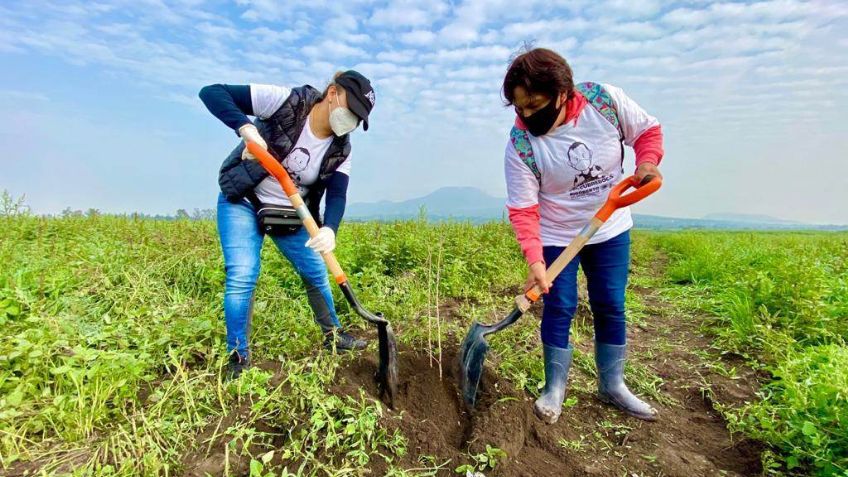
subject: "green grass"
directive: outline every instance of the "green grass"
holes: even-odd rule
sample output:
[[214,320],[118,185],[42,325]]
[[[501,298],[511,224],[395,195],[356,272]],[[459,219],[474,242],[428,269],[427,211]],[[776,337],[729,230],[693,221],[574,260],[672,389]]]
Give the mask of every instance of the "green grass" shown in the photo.
[[[181,456],[208,444],[194,441],[202,431],[228,417],[233,425],[216,433],[233,441],[233,452],[248,453],[260,448],[265,456],[275,436],[255,431],[258,422],[282,432],[283,446],[276,452],[288,462],[299,462],[295,475],[322,475],[329,469],[355,469],[375,458],[392,462],[405,451],[403,436],[385,431],[381,406],[371,399],[347,400],[328,396],[327,389],[342,358],[320,353],[320,337],[303,294],[300,279],[270,244],[263,250],[263,268],[256,294],[255,318],[251,340],[255,361],[278,362],[283,368],[283,382],[272,387],[269,373],[255,370],[236,387],[220,382],[224,353],[222,309],[223,265],[214,224],[206,222],[137,220],[115,217],[68,218],[0,217],[0,322],[5,334],[0,346],[0,467],[7,468],[17,462],[37,462],[46,472],[98,475],[180,474]],[[433,311],[436,304],[453,300],[474,303],[480,312],[492,316],[505,297],[492,297],[491,289],[504,289],[522,281],[525,268],[507,225],[446,224],[437,226],[415,221],[392,224],[347,224],[340,234],[338,255],[364,304],[391,317],[404,344],[421,350],[429,339],[438,342],[463,333],[468,321],[436,323]],[[344,321],[355,327],[365,326],[334,293]],[[272,463],[255,460],[262,474],[283,471]],[[237,413],[246,404],[250,412]]]
[[[255,368],[236,383],[221,383],[220,375],[226,360],[222,314],[223,265],[214,223],[198,221],[159,221],[114,217],[37,218],[0,216],[0,381],[0,466],[4,471],[22,463],[36,463],[46,475],[181,475],[185,454],[203,454],[224,441],[228,465],[247,458],[250,475],[356,475],[356,469],[376,459],[385,461],[389,475],[431,475],[459,468],[491,468],[504,458],[496,448],[451,463],[437,456],[415,456],[413,469],[399,467],[397,458],[407,452],[405,437],[385,425],[388,415],[379,403],[365,397],[333,397],[327,392],[345,358],[319,351],[321,341],[296,274],[269,243],[264,249],[251,338],[254,359],[282,369],[278,374]],[[633,285],[644,288],[664,287],[670,297],[711,316],[705,325],[715,334],[718,347],[748,356],[775,376],[762,391],[762,399],[731,415],[733,427],[771,444],[770,470],[812,469],[820,475],[842,475],[846,466],[845,344],[848,310],[845,235],[807,234],[636,234]],[[388,224],[347,224],[340,230],[338,255],[362,303],[389,316],[404,347],[427,351],[448,367],[439,347],[456,347],[473,318],[490,323],[504,317],[512,305],[512,294],[525,279],[526,267],[508,225],[499,222],[480,225],[410,221]],[[538,340],[538,319],[530,314],[492,340],[491,361],[506,380],[531,395],[537,394],[544,376]],[[630,381],[638,391],[659,400],[661,383],[649,369],[631,366]],[[627,305],[636,324],[653,314],[630,289]],[[334,289],[343,322],[365,329]],[[591,355],[577,354],[577,369],[590,378],[594,367]],[[656,265],[663,255],[669,256],[668,281],[656,278]],[[591,329],[578,325],[574,341],[591,340]],[[575,391],[593,392],[592,383],[575,382]],[[563,447],[585,448],[583,442],[562,442]]]
[[759,393],[760,399],[728,414],[732,428],[769,443],[776,451],[764,454],[766,471],[776,473],[806,469],[819,476],[848,476],[848,284],[848,235],[820,233],[699,233],[650,234],[650,242],[667,254],[670,260],[666,275],[672,285],[669,295],[690,308],[711,315],[705,326],[716,336],[718,347],[746,356],[753,365],[769,373],[772,377]]

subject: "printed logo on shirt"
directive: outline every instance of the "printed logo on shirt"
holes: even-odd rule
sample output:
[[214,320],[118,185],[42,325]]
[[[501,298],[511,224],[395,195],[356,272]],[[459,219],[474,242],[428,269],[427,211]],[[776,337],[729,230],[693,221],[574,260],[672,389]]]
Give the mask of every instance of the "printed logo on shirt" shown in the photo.
[[585,143],[579,142],[574,142],[567,151],[568,165],[572,168],[577,171],[573,183],[573,187],[569,194],[571,198],[577,198],[586,196],[599,195],[611,187],[614,177],[610,174],[605,174],[600,166],[594,164],[592,151]]
[[309,150],[302,147],[297,147],[290,152],[290,153],[282,163],[282,164],[292,179],[298,187],[299,191],[302,195],[307,189],[301,184],[302,180],[302,174],[308,167],[311,157]]

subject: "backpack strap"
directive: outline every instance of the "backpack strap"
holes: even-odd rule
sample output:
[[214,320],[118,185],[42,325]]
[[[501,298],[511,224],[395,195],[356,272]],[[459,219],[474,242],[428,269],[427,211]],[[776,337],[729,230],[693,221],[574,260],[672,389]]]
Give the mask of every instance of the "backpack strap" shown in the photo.
[[624,134],[615,105],[609,93],[601,84],[592,82],[583,82],[575,85],[575,89],[578,91],[587,99],[588,103],[604,116],[619,132],[620,141],[624,141]]
[[[589,104],[599,112],[615,127],[619,134],[619,138],[622,143],[622,162],[624,155],[623,143],[624,134],[615,105],[609,93],[601,84],[592,82],[583,82],[575,85],[575,89],[584,96]],[[510,140],[521,159],[533,173],[537,180],[541,185],[541,174],[535,159],[527,130],[513,125],[510,135]]]
[[510,133],[510,140],[520,158],[528,167],[533,173],[540,185],[541,183],[541,174],[535,159],[527,130],[518,128],[517,126],[513,126]]

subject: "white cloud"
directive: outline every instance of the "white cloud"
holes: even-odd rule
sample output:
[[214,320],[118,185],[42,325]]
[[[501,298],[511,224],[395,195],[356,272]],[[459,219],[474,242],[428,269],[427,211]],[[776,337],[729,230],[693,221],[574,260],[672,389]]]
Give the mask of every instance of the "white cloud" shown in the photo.
[[547,36],[553,34],[567,33],[572,34],[583,31],[590,25],[589,21],[579,17],[571,19],[558,18],[525,22],[511,22],[505,25],[499,33],[509,38],[517,38],[534,39],[540,36]]
[[643,39],[650,38],[658,38],[664,35],[666,31],[654,23],[646,21],[640,22],[631,22],[617,23],[607,30],[614,34],[626,37],[634,37]]
[[836,4],[831,6],[826,3],[819,4],[812,2],[805,2],[794,0],[768,0],[748,4],[738,3],[714,3],[703,9],[698,9],[686,7],[673,9],[662,17],[663,22],[679,27],[691,27],[709,24],[713,25],[732,22],[769,22],[778,23],[805,18],[809,19],[815,17],[827,18],[846,14],[846,7],[840,7]]
[[396,0],[387,3],[387,5],[375,8],[368,21],[369,25],[394,29],[406,27],[423,27],[432,25],[449,9],[445,1],[439,0]]
[[415,50],[407,49],[381,51],[376,55],[377,60],[398,63],[407,63],[416,60],[417,54]]
[[306,69],[306,64],[304,61],[277,54],[272,54],[248,50],[243,52],[243,57],[251,61],[264,66],[271,65],[279,66],[286,69],[301,70]]
[[294,30],[288,29],[276,30],[264,26],[251,30],[250,34],[258,36],[264,44],[271,46],[278,46],[275,44],[288,44],[297,40],[302,34]]
[[285,4],[276,2],[272,0],[236,0],[236,4],[247,7],[242,14],[241,17],[248,21],[275,20],[281,18],[288,9]]
[[662,20],[674,26],[681,27],[687,27],[700,26],[708,21],[710,14],[704,10],[698,10],[687,8],[680,8],[671,11],[663,16]]
[[445,43],[464,44],[468,44],[477,40],[479,36],[477,26],[473,24],[470,24],[457,22],[449,25],[444,28],[439,32],[439,36]]
[[412,31],[401,34],[400,38],[401,42],[413,45],[424,46],[432,44],[437,36],[432,31],[426,30],[414,30]]
[[468,79],[487,80],[498,81],[502,80],[503,76],[506,72],[508,65],[505,61],[498,64],[483,66],[466,66],[461,68],[448,70],[444,72],[445,77],[452,79]]
[[430,62],[441,63],[466,62],[482,62],[502,61],[510,55],[511,51],[503,46],[495,45],[489,45],[457,49],[447,49],[421,55],[421,60]]
[[602,13],[607,13],[617,18],[649,18],[654,16],[661,10],[662,2],[658,0],[609,0],[598,5],[597,9]]
[[555,40],[543,42],[539,42],[536,46],[542,47],[546,47],[554,50],[567,57],[571,54],[578,44],[578,40],[573,37],[569,37],[559,40]]
[[423,68],[420,66],[405,66],[393,63],[386,62],[382,63],[360,63],[354,66],[355,69],[366,75],[374,77],[381,77],[401,74],[406,75],[419,75],[423,72]]
[[202,110],[203,106],[198,102],[195,95],[191,95],[175,93],[173,92],[158,96],[163,99],[189,107],[198,110]]
[[431,24],[431,18],[429,12],[419,9],[411,9],[395,5],[393,5],[385,9],[378,10],[373,14],[369,20],[369,24],[377,26],[382,26],[390,28],[413,27],[418,27]]
[[371,43],[372,39],[368,34],[362,33],[358,34],[352,33],[343,33],[338,35],[338,39],[346,43],[361,45]]
[[341,42],[333,40],[325,40],[318,44],[306,46],[300,49],[301,52],[311,58],[334,58],[357,57],[367,56],[366,52],[360,48],[350,46]]
[[[809,2],[797,0],[763,0],[752,3],[690,1],[664,4],[651,0],[527,0],[520,5],[506,0],[350,0],[344,3],[328,0],[236,0],[235,13],[215,11],[220,4],[201,0],[144,1],[107,0],[97,3],[69,0],[56,3],[40,0],[0,5],[0,66],[9,69],[26,60],[60,62],[83,66],[127,88],[151,92],[150,98],[197,109],[196,89],[211,82],[304,84],[323,86],[337,69],[355,67],[371,78],[381,99],[365,147],[356,149],[379,158],[383,147],[406,137],[452,137],[457,128],[468,129],[480,145],[463,156],[473,170],[484,171],[503,144],[502,131],[509,126],[510,112],[502,107],[499,88],[509,59],[526,40],[556,50],[568,59],[578,80],[602,81],[620,86],[664,122],[671,145],[669,157],[701,157],[705,153],[685,144],[729,143],[747,123],[755,136],[775,142],[791,135],[791,118],[803,118],[804,131],[837,131],[842,123],[839,113],[848,107],[848,6],[837,2]],[[56,91],[35,92],[0,79],[0,100],[26,102],[54,108],[62,99]],[[737,155],[729,146],[722,154]]]
[[335,17],[326,22],[326,28],[335,31],[342,31],[349,32],[356,31],[358,27],[358,20],[352,15],[343,14]]
[[195,28],[206,36],[214,37],[218,39],[227,39],[231,40],[240,38],[244,33],[239,30],[231,26],[216,25],[208,22],[204,22],[195,25]]

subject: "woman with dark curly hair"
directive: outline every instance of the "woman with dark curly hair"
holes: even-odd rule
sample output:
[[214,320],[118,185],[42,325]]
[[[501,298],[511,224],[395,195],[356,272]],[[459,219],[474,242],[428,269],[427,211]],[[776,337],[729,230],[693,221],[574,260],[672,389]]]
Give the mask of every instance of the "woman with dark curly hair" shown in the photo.
[[505,153],[505,171],[509,217],[529,267],[526,289],[538,285],[545,293],[541,330],[545,367],[545,387],[534,407],[536,415],[547,423],[555,423],[561,413],[572,356],[572,347],[569,343],[570,325],[577,306],[577,269],[581,265],[587,280],[590,306],[593,314],[599,398],[636,417],[647,420],[656,420],[657,410],[628,391],[623,378],[626,350],[625,297],[630,255],[630,229],[633,225],[629,209],[618,209],[552,284],[545,279],[546,265],[554,260],[590,219],[605,200],[610,188],[624,178],[624,145],[633,147],[636,155],[636,175],[641,179],[649,175],[660,176],[658,166],[663,155],[662,134],[659,123],[620,89],[606,84],[574,83],[571,69],[564,58],[551,50],[536,48],[519,55],[510,65],[503,83],[503,94],[508,105],[513,106],[517,115]]

